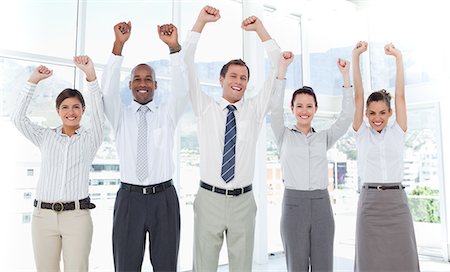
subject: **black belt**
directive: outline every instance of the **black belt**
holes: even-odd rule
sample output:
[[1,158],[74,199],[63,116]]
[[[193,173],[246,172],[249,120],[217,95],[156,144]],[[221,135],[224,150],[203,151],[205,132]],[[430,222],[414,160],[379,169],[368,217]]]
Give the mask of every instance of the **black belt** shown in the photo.
[[246,193],[252,190],[252,186],[251,184],[243,188],[239,188],[231,190],[224,189],[210,185],[202,181],[200,181],[200,187],[208,190],[213,192],[229,196],[238,196],[242,194]]
[[376,185],[378,186],[372,185],[364,185],[363,188],[372,189],[376,189],[380,191],[383,190],[403,189],[405,189],[405,186],[401,185],[385,185],[387,186],[381,185]]
[[[53,202],[55,203],[40,202],[40,208],[43,209],[49,209],[58,212],[71,210],[75,210],[76,208],[75,201],[71,201],[73,202]],[[90,197],[87,197],[87,198],[79,200],[79,208],[82,209],[93,209],[97,206],[95,204],[90,202]],[[34,207],[37,207],[38,203],[38,202],[35,198],[34,203]]]
[[120,188],[126,190],[134,192],[138,192],[144,194],[144,195],[151,194],[155,194],[163,191],[168,188],[172,186],[172,179],[158,184],[146,186],[134,185],[122,182]]

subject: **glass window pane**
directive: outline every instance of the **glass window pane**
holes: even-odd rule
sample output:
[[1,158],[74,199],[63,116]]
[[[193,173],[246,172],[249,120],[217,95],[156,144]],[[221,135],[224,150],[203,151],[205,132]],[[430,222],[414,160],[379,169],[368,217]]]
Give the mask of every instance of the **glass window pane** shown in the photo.
[[3,4],[0,10],[0,23],[3,27],[2,34],[3,38],[0,44],[0,49],[4,49],[65,58],[73,56],[75,51],[76,46],[77,0],[52,1],[14,0]]
[[85,52],[94,59],[96,63],[106,63],[113,46],[114,39],[115,39],[113,26],[120,22],[126,22],[131,21],[132,25],[132,29],[130,37],[123,50],[124,60],[123,67],[133,67],[140,63],[157,60],[168,59],[169,53],[167,46],[160,40],[157,31],[157,25],[159,25],[172,22],[172,1],[132,1],[114,0],[112,1],[87,1],[86,32],[85,30],[86,40]]

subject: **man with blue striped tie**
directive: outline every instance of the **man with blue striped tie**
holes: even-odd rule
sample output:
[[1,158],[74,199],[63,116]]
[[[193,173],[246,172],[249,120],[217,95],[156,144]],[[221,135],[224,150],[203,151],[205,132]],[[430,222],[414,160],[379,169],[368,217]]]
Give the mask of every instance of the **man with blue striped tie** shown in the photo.
[[254,16],[249,17],[242,22],[242,28],[247,31],[255,31],[261,40],[272,64],[271,70],[263,89],[256,96],[249,99],[242,99],[245,93],[250,74],[246,63],[239,59],[233,60],[224,65],[220,73],[220,81],[223,91],[222,97],[219,102],[201,91],[195,68],[194,57],[200,34],[207,23],[217,21],[220,17],[219,10],[209,5],[202,9],[194,26],[183,46],[184,58],[187,67],[189,91],[194,112],[198,119],[200,155],[200,187],[194,202],[194,252],[193,271],[217,271],[219,255],[225,233],[227,241],[230,271],[251,271],[254,240],[256,205],[252,190],[252,185],[255,161],[256,144],[260,129],[269,106],[270,97],[282,84],[276,80],[276,65],[280,56],[280,48],[270,36],[260,20]]

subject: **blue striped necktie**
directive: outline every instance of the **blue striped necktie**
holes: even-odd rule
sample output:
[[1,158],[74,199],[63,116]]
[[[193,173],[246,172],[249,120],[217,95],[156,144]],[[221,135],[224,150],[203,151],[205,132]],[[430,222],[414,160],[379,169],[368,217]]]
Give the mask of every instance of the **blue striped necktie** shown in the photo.
[[234,178],[235,168],[235,158],[236,136],[236,124],[234,112],[237,108],[233,105],[228,105],[227,108],[229,111],[227,115],[225,131],[224,149],[223,156],[221,174],[223,180],[227,183]]

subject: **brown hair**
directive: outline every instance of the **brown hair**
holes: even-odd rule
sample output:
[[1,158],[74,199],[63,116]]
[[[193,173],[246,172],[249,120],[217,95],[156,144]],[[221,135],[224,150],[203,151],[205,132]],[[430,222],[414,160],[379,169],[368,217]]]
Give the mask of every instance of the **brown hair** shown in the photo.
[[75,97],[81,102],[83,108],[85,108],[85,102],[83,96],[78,90],[69,88],[66,88],[57,96],[56,101],[56,107],[58,110],[60,106],[64,100],[68,98]]
[[368,107],[371,102],[384,101],[388,107],[389,110],[391,110],[391,105],[390,100],[391,102],[391,96],[385,89],[381,89],[381,90],[371,93],[367,99],[366,105],[366,109]]
[[246,67],[246,68],[248,72],[248,77],[247,81],[250,77],[250,73],[249,68],[243,60],[239,59],[234,59],[225,64],[222,68],[220,72],[220,76],[224,78],[227,72],[230,65],[237,65]]
[[299,89],[298,89],[293,93],[291,101],[291,107],[294,107],[294,102],[297,95],[301,94],[305,94],[309,95],[313,97],[315,103],[315,107],[318,107],[317,99],[313,89],[311,87],[307,86],[304,86]]

